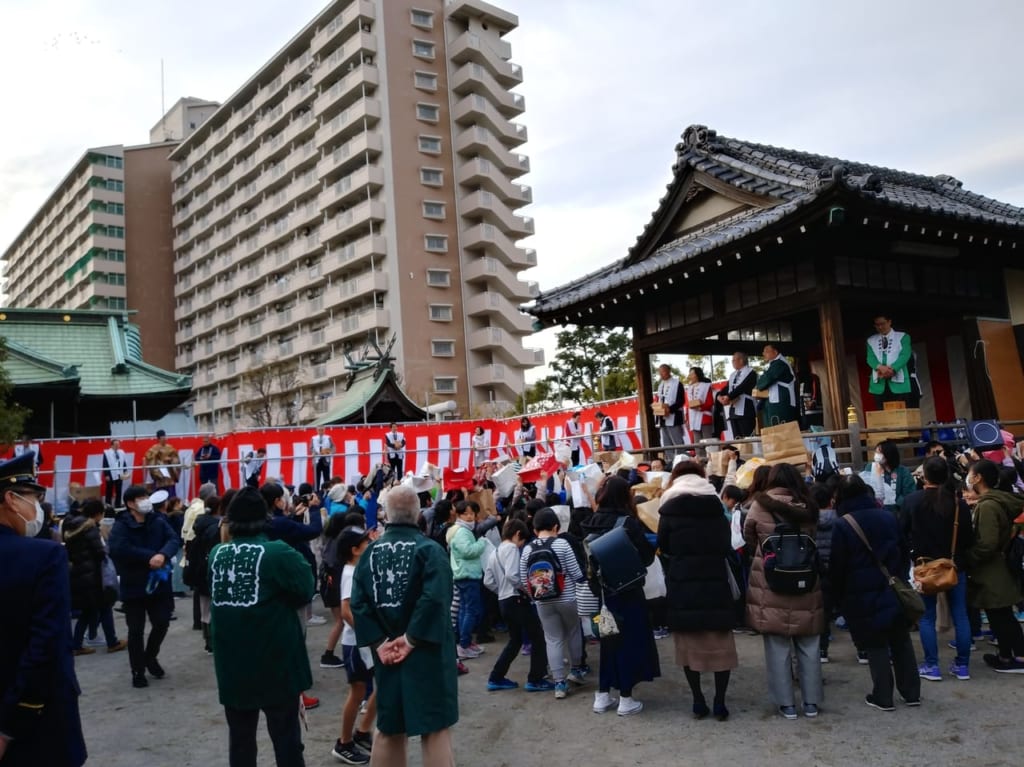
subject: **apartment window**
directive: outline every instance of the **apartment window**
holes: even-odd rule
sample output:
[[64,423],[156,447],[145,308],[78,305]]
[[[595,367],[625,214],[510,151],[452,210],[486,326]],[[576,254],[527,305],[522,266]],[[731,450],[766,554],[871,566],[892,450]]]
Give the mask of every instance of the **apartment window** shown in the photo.
[[414,84],[416,88],[424,90],[435,91],[438,89],[438,75],[428,72],[418,71],[414,73]]
[[444,235],[425,235],[425,248],[427,251],[439,253],[446,253],[448,250],[448,237]]
[[105,212],[111,214],[124,215],[124,205],[121,203],[111,202],[107,202],[105,206]]
[[106,232],[107,236],[124,239],[125,231],[124,227],[118,226],[106,226]]
[[123,168],[123,158],[119,157],[111,156],[105,156],[105,167],[118,168],[118,169]]
[[454,357],[455,353],[455,341],[450,339],[432,339],[431,344],[431,352],[433,357]]
[[111,309],[124,310],[126,307],[126,301],[124,298],[108,297],[107,300],[107,308]]
[[429,40],[413,40],[412,47],[414,56],[421,58],[433,60],[435,57],[435,44]]
[[124,192],[124,185],[123,181],[115,179],[105,179],[105,186],[108,191]]
[[426,103],[417,103],[416,110],[417,119],[430,122],[438,122],[440,109],[439,105]]
[[411,9],[411,25],[424,29],[433,29],[433,12],[417,9]]
[[453,318],[453,312],[452,305],[448,304],[430,304],[430,318],[432,321],[445,322],[450,322]]
[[454,377],[448,377],[434,376],[434,389],[435,393],[453,394],[456,393],[457,379]]
[[108,249],[106,252],[105,257],[107,260],[119,262],[125,262],[125,251],[118,249]]
[[419,151],[432,154],[440,154],[442,150],[442,141],[440,137],[420,135],[418,138]]
[[450,270],[444,269],[427,269],[427,285],[434,287],[450,287],[451,283],[451,275]]
[[426,218],[443,220],[446,216],[444,203],[435,201],[425,201],[423,204],[423,216]]
[[421,184],[440,187],[443,183],[443,173],[441,169],[435,168],[421,168],[420,172]]

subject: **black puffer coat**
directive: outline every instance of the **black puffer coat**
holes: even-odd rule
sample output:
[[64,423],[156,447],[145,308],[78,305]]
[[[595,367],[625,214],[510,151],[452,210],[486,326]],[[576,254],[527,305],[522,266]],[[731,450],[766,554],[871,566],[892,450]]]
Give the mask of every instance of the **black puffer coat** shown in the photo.
[[72,610],[92,610],[103,606],[102,564],[106,554],[97,525],[93,520],[83,516],[76,516],[64,521],[62,533],[70,565],[70,585]]
[[724,512],[722,503],[716,495],[683,495],[674,495],[661,505],[658,538],[659,550],[669,559],[666,574],[667,598],[667,625],[672,631],[687,632],[729,630],[736,626],[736,611],[726,570],[728,557],[732,557],[730,524]]

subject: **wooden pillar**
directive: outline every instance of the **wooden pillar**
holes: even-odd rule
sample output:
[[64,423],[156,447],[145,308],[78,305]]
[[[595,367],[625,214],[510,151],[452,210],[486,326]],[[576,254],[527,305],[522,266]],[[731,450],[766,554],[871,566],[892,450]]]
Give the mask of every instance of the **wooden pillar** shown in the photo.
[[825,372],[824,388],[825,394],[825,405],[834,429],[845,429],[847,422],[847,405],[854,404],[850,398],[850,392],[846,366],[845,339],[839,300],[835,294],[831,292],[819,306],[819,317]]
[[[653,400],[653,384],[650,372],[651,356],[649,352],[638,350],[634,343],[634,356],[637,384],[636,389],[638,396],[640,415],[641,434],[644,447],[654,447],[657,443],[658,432],[654,429],[654,424],[649,405]],[[637,339],[637,331],[634,327],[634,339]]]

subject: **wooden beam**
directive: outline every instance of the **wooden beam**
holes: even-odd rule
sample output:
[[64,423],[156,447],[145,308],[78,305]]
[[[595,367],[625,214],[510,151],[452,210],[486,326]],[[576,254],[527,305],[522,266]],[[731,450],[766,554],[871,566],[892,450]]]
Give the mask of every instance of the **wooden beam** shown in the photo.
[[840,303],[835,295],[819,304],[819,320],[825,371],[824,391],[827,395],[823,404],[830,417],[831,429],[842,429],[846,427],[846,418],[847,406],[851,404],[849,384],[846,367],[845,338]]
[[703,172],[696,172],[694,176],[694,182],[732,200],[761,208],[773,207],[784,201],[782,200],[761,195],[743,190]]
[[[654,443],[652,437],[655,433],[654,424],[649,405],[653,400],[653,381],[650,373],[651,357],[650,352],[638,350],[634,344],[634,355],[638,398],[640,406],[641,417],[640,421],[642,442],[644,447],[651,447]],[[634,327],[634,338],[637,331]]]

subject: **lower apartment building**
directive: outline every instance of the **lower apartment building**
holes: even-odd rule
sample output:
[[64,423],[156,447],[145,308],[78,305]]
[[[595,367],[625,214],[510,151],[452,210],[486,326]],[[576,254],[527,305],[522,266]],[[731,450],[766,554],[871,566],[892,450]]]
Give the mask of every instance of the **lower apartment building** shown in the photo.
[[254,424],[248,414],[255,400],[272,397],[279,421],[309,421],[326,412],[345,390],[348,360],[359,358],[371,340],[384,349],[394,337],[392,353],[404,390],[422,406],[454,399],[459,417],[498,414],[514,407],[527,369],[543,362],[543,352],[523,346],[533,322],[517,308],[537,294],[537,285],[521,280],[518,273],[536,265],[536,253],[517,244],[534,232],[533,221],[517,212],[532,201],[532,190],[516,181],[529,170],[529,160],[516,150],[527,140],[527,129],[515,120],[525,109],[522,96],[511,91],[523,78],[503,37],[517,25],[517,17],[480,0],[338,0],[329,5],[171,153],[174,225],[177,368],[193,375],[196,415],[200,428],[225,429]]

